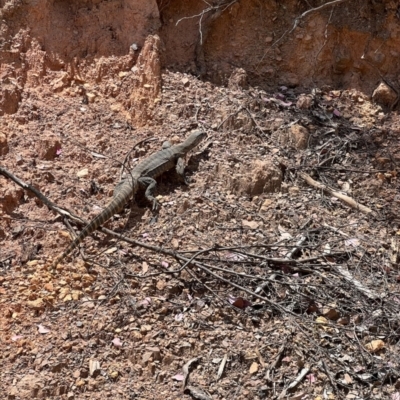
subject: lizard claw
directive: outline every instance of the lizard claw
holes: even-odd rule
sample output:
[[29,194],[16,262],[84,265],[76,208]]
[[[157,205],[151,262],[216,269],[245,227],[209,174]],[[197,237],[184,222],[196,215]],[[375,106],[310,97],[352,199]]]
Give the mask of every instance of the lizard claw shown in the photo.
[[157,201],[154,197],[153,202],[152,210],[155,211],[158,209],[159,205],[158,201]]

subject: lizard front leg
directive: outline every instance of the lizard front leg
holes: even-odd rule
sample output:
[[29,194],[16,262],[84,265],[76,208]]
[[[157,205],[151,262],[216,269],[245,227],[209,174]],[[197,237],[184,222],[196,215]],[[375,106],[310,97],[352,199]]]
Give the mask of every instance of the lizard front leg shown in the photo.
[[185,175],[185,162],[184,158],[180,157],[177,159],[176,166],[176,171],[185,185],[188,185],[189,183]]

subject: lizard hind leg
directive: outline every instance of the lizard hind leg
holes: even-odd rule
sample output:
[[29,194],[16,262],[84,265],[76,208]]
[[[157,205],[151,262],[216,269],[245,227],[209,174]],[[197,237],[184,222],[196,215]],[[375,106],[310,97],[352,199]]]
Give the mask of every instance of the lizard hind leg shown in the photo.
[[142,177],[138,180],[141,185],[146,187],[145,195],[146,199],[152,203],[152,209],[153,211],[157,209],[158,207],[158,203],[153,194],[153,192],[156,186],[157,182],[153,178],[147,177]]

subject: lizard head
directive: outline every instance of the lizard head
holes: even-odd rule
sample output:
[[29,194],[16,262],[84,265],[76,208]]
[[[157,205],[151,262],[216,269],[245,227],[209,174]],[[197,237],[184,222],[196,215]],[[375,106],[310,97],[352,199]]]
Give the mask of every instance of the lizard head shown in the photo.
[[191,133],[186,140],[192,143],[192,147],[195,147],[199,143],[207,136],[206,132],[200,130],[196,130]]

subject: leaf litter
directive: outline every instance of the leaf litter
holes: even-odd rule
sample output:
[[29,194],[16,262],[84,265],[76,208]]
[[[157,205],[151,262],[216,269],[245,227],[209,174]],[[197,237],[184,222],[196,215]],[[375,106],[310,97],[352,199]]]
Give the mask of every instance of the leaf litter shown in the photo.
[[[2,196],[9,192],[11,206],[27,219],[22,222],[11,218],[1,229],[8,232],[1,250],[2,325],[5,341],[0,343],[3,365],[2,383],[10,387],[28,376],[32,387],[39,381],[55,396],[59,387],[65,387],[78,398],[99,399],[133,392],[143,399],[157,387],[160,397],[175,398],[236,398],[357,398],[396,399],[400,384],[398,347],[400,298],[398,294],[399,188],[396,166],[386,154],[389,148],[394,160],[400,151],[392,126],[398,123],[395,116],[381,119],[379,107],[369,102],[355,103],[356,91],[333,93],[327,87],[310,94],[320,110],[295,108],[299,94],[290,88],[275,96],[256,88],[242,89],[217,88],[190,76],[185,94],[178,90],[183,74],[166,72],[163,77],[163,101],[154,117],[161,125],[124,132],[123,116],[110,113],[105,98],[77,114],[76,98],[63,98],[62,107],[68,111],[55,120],[52,116],[60,104],[52,97],[44,104],[36,97],[40,118],[30,120],[31,140],[39,140],[42,124],[52,124],[54,130],[67,131],[53,161],[42,161],[46,168],[24,167],[24,160],[31,159],[29,139],[22,135],[18,144],[21,158],[6,154],[2,165],[27,182],[47,182],[40,188],[61,206],[94,216],[112,194],[121,166],[110,162],[108,156],[123,160],[134,134],[136,140],[152,137],[180,140],[202,120],[211,140],[205,151],[189,158],[188,173],[193,180],[187,188],[176,183],[173,174],[161,178],[156,189],[164,202],[154,219],[147,203],[137,196],[130,213],[124,211],[106,225],[114,230],[146,242],[139,247],[113,237],[106,238],[99,232],[86,240],[83,247],[88,256],[98,255],[96,263],[84,263],[77,254],[51,272],[45,258],[58,253],[69,240],[62,222],[28,195],[23,201],[18,187],[1,178]],[[155,140],[133,151],[132,160],[140,159],[160,148]],[[111,120],[120,124],[107,143],[106,152],[100,132],[106,133]],[[4,116],[12,126],[17,118],[29,118],[31,110],[23,107],[14,116]],[[102,191],[91,195],[92,180]],[[85,139],[87,151],[73,143]],[[307,134],[307,147],[300,145],[302,135]],[[57,184],[66,181],[65,194]],[[316,182],[332,191],[313,186]],[[27,248],[28,241],[40,247]],[[355,199],[356,207],[346,202]]]

